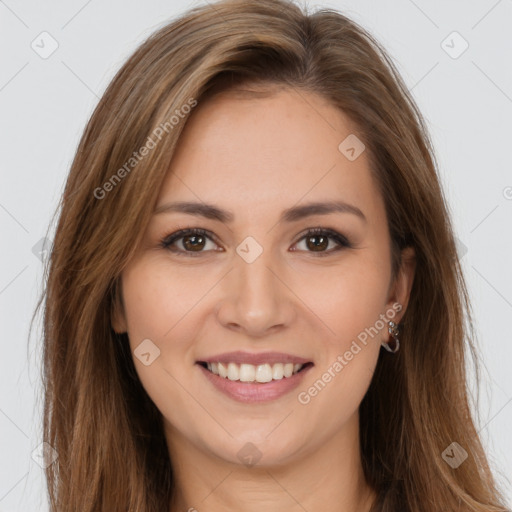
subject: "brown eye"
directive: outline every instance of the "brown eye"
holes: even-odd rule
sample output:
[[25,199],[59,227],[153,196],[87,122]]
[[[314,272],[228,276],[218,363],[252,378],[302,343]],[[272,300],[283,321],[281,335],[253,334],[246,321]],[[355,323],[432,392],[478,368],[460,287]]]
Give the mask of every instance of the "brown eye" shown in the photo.
[[[161,242],[161,246],[179,255],[193,256],[212,251],[217,251],[213,234],[201,228],[191,228],[180,230],[164,238]],[[315,253],[319,256],[326,256],[345,247],[348,248],[352,247],[348,239],[339,233],[333,230],[325,228],[314,228],[307,231],[297,243],[301,242],[305,239],[305,249],[299,249],[311,253]],[[334,246],[328,250],[330,242],[334,242]],[[208,249],[208,243],[214,244],[212,248]]]
[[[306,243],[307,247],[313,251],[320,251],[326,249],[329,244],[329,238],[321,235],[310,235],[305,237],[307,241]],[[310,243],[311,240],[314,240],[314,242]]]
[[212,249],[205,249],[210,241],[215,247],[216,245],[212,240],[213,236],[208,232],[200,228],[193,228],[180,230],[168,236],[161,241],[161,246],[177,254],[191,255],[200,254],[204,252],[208,252]]
[[183,242],[183,246],[188,250],[197,251],[195,250],[200,250],[204,248],[205,242],[205,237],[202,235],[197,235],[187,235],[182,238]]
[[[350,248],[352,246],[348,239],[339,233],[333,230],[325,228],[313,228],[306,232],[299,241],[305,240],[305,251],[315,253],[319,256],[326,256],[343,248]],[[327,251],[330,241],[334,241],[334,247]]]

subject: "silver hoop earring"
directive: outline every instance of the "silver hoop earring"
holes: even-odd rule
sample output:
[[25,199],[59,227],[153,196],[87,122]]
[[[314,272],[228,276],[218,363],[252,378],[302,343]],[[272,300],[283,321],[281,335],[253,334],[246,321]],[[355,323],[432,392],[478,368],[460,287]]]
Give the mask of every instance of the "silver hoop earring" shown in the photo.
[[398,325],[392,321],[388,321],[388,331],[391,335],[394,341],[394,346],[392,349],[389,345],[389,341],[388,343],[382,342],[381,345],[388,351],[392,353],[396,353],[399,349],[400,345],[399,339],[398,337],[400,330]]

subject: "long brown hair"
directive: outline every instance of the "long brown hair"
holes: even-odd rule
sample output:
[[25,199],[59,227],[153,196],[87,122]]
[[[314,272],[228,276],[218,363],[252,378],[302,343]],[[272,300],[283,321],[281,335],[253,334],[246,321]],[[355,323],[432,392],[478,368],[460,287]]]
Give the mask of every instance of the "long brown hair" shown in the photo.
[[[386,52],[363,28],[334,10],[325,9],[309,14],[289,0],[226,0],[192,9],[151,35],[122,66],[97,105],[83,134],[67,180],[39,308],[44,300],[44,440],[58,452],[58,460],[46,469],[51,512],[127,511],[158,512],[168,509],[174,490],[172,467],[163,432],[162,417],[138,380],[126,336],[114,333],[110,316],[119,299],[119,275],[138,248],[184,125],[193,108],[211,94],[244,84],[293,87],[296,92],[312,92],[322,95],[354,121],[369,152],[373,174],[385,201],[392,244],[393,276],[400,267],[400,249],[412,245],[416,253],[416,272],[397,355],[381,352],[372,383],[360,406],[361,457],[367,482],[379,493],[374,512],[505,511],[504,500],[498,491],[470,412],[465,364],[469,354],[479,372],[468,294],[457,255],[450,217],[439,182],[433,149],[422,117]],[[441,455],[455,441],[469,454],[466,460],[455,469]]]

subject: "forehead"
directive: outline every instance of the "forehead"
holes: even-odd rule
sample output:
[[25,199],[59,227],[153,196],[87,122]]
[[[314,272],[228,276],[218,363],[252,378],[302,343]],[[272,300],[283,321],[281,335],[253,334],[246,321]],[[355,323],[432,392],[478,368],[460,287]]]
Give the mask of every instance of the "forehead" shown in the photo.
[[273,208],[279,205],[288,206],[301,200],[344,199],[353,203],[367,204],[377,201],[377,189],[370,172],[368,155],[365,150],[352,162],[339,149],[340,143],[357,131],[355,124],[342,112],[319,95],[301,90],[286,88],[258,97],[227,92],[200,102],[185,126],[160,193],[159,203],[177,198],[221,204],[234,210],[251,208],[256,210]]

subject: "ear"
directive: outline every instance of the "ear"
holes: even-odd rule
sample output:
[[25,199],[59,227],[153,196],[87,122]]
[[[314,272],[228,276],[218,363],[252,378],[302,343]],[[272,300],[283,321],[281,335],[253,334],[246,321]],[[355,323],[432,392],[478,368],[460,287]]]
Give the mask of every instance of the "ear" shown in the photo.
[[116,333],[121,334],[127,332],[127,324],[124,310],[124,306],[122,298],[122,290],[120,278],[116,283],[114,287],[114,293],[112,309],[111,316],[111,324],[113,329]]
[[390,287],[390,292],[388,300],[388,307],[392,307],[396,303],[400,304],[401,308],[396,316],[395,323],[399,323],[405,312],[408,304],[416,269],[416,255],[413,247],[407,247],[402,250],[402,259],[401,264],[394,282]]

